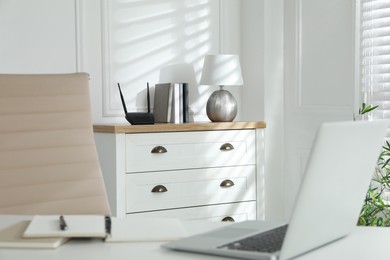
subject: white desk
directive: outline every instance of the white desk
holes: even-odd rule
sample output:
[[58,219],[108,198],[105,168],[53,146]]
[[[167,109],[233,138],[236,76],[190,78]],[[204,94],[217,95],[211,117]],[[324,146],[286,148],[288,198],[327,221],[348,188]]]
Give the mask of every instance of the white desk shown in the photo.
[[[171,251],[161,248],[159,243],[104,243],[100,240],[73,240],[63,245],[57,249],[0,249],[0,260],[33,260],[37,259],[42,260],[71,260],[86,259],[101,260],[113,259],[117,260],[142,259],[176,260],[186,259],[190,260],[194,259],[231,259],[229,258],[215,257],[204,255],[180,252]],[[388,245],[390,241],[390,228],[373,228],[357,227],[355,231],[347,237],[303,256],[298,260],[346,260],[389,259]],[[189,233],[193,234],[197,232],[205,231],[223,225],[219,223],[205,222],[198,223],[186,224]],[[18,216],[0,216],[0,229],[24,219],[28,219],[28,217]]]

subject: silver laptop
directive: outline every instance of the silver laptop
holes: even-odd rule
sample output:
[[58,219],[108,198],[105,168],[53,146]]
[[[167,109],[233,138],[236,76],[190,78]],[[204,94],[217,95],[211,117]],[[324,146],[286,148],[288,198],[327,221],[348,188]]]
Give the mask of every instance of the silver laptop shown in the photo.
[[246,221],[230,225],[213,231],[164,244],[163,247],[171,249],[246,259],[288,259],[293,258],[337,240],[349,234],[356,225],[361,208],[378,158],[385,139],[385,134],[390,122],[386,120],[370,121],[325,123],[318,130],[312,151],[295,205],[291,219],[288,225],[263,221]]

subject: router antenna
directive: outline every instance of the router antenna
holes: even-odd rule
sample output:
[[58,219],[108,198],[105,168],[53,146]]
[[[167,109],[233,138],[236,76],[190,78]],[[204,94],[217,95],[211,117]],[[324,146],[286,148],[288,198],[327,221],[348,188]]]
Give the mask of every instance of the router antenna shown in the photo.
[[148,113],[151,113],[150,102],[149,86],[149,82],[147,82],[147,105]]
[[124,98],[122,93],[121,88],[119,83],[117,83],[119,90],[122,103],[124,109],[125,115],[128,113],[127,110]]

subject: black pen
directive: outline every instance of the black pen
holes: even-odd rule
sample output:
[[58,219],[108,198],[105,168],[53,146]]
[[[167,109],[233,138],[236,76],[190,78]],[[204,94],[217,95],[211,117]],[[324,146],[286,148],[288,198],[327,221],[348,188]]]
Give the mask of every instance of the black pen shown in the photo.
[[68,229],[67,223],[66,222],[63,216],[62,215],[59,217],[60,225],[60,230],[64,231]]

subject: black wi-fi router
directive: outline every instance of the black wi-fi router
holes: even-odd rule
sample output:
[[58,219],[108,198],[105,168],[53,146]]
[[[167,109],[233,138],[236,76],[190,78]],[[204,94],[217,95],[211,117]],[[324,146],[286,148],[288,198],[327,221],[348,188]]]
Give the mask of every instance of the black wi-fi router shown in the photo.
[[121,89],[120,85],[118,82],[118,86],[122,103],[124,109],[125,115],[126,120],[131,124],[133,125],[137,125],[154,124],[154,116],[150,111],[150,100],[149,87],[149,83],[147,83],[147,107],[148,111],[147,113],[141,112],[127,112],[127,108],[126,105]]

